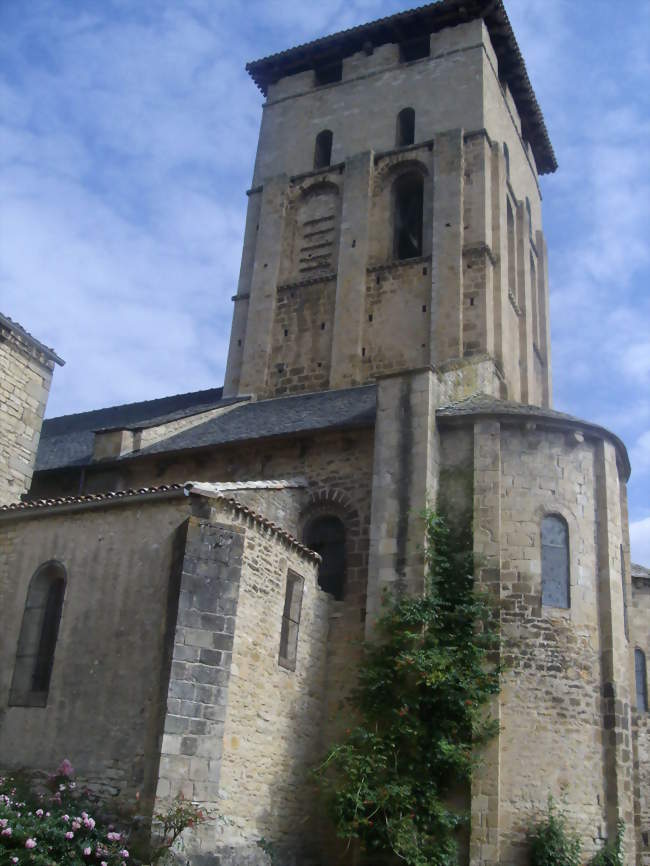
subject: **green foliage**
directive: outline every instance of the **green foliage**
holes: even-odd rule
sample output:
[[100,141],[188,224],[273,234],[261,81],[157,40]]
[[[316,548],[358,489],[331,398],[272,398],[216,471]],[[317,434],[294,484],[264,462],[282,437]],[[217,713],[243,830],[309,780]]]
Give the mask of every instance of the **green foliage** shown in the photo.
[[531,848],[531,866],[580,866],[581,843],[579,838],[568,830],[565,814],[557,811],[552,797],[548,798],[548,811],[546,817],[534,827],[529,836]]
[[623,853],[624,822],[620,820],[617,823],[617,830],[615,840],[606,842],[606,844],[590,861],[591,866],[624,866]]
[[[129,820],[118,828],[100,813],[98,800],[86,789],[80,789],[75,781],[73,768],[67,758],[44,785],[38,786],[30,779],[19,774],[0,778],[0,866],[18,866],[23,863],[32,866],[91,866],[126,866],[127,862],[139,862],[129,850]],[[178,797],[167,810],[153,817],[162,830],[159,842],[148,855],[147,860],[151,865],[163,860],[184,829],[202,823],[207,817],[193,804]]]
[[54,775],[49,778],[45,788],[39,791],[32,790],[25,780],[17,777],[0,778],[0,865],[7,866],[28,863],[34,866],[56,866],[63,863],[70,866],[80,866],[91,863],[99,863],[105,866],[121,866],[129,856],[125,834],[100,820],[96,813],[96,804],[87,791],[80,791],[74,779],[74,771],[69,761],[64,760]]
[[467,819],[448,805],[451,793],[470,778],[477,761],[475,748],[496,734],[497,724],[486,715],[485,705],[499,690],[500,667],[491,662],[490,654],[499,644],[496,619],[486,597],[474,590],[474,558],[469,549],[470,536],[453,534],[442,517],[426,512],[426,574],[424,595],[386,598],[373,642],[366,645],[357,686],[348,701],[357,726],[347,731],[344,741],[334,746],[315,773],[323,789],[339,836],[349,840],[358,839],[363,849],[375,857],[392,852],[410,866],[449,866],[457,861],[456,829]]

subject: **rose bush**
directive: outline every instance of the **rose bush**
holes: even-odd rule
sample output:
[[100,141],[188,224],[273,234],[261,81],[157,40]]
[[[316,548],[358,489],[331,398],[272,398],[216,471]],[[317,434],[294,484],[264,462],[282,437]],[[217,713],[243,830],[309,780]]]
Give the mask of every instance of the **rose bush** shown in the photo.
[[54,775],[49,778],[44,789],[33,791],[22,780],[12,776],[0,777],[0,866],[14,866],[26,862],[33,866],[57,866],[62,863],[72,866],[127,866],[129,852],[125,833],[102,821],[95,813],[96,804],[87,791],[80,791],[74,779],[74,770],[67,758],[61,764]]

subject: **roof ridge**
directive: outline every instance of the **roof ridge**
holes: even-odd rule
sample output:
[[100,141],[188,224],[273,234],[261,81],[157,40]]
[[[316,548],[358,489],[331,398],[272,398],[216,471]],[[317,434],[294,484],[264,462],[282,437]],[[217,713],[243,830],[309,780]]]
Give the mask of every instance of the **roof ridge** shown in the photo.
[[377,387],[375,382],[334,389],[328,389],[277,395],[259,400],[251,400],[248,405],[257,405],[286,399],[301,398],[313,396],[320,396],[332,394],[339,394],[356,390],[373,389]]
[[55,416],[44,419],[44,423],[53,421],[57,421],[68,418],[75,418],[86,415],[137,406],[142,406],[164,400],[169,400],[221,390],[223,393],[223,385],[218,387],[185,392],[139,401],[133,401],[128,403],[118,404],[92,409]]

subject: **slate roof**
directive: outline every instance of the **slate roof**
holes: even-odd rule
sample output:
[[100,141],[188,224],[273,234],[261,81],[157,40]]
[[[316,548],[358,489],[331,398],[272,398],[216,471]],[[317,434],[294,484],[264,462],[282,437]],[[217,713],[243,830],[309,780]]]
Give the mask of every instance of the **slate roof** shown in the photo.
[[632,578],[641,579],[650,582],[650,568],[648,568],[639,564],[631,563],[631,574]]
[[452,423],[455,418],[461,418],[470,415],[483,415],[500,418],[507,421],[509,418],[526,417],[531,421],[551,422],[556,421],[559,425],[573,427],[578,432],[586,431],[609,440],[616,446],[622,459],[625,474],[627,478],[631,471],[627,450],[621,439],[605,428],[563,412],[523,403],[503,400],[485,394],[479,393],[462,400],[451,403],[438,409],[436,413],[438,418],[445,419]]
[[97,430],[146,428],[169,422],[221,406],[231,405],[239,399],[222,399],[223,388],[214,388],[151,400],[115,406],[97,410],[47,419],[43,423],[35,470],[40,471],[69,466],[84,466],[92,461],[94,434]]
[[[374,425],[376,409],[376,389],[374,385],[346,389],[280,397],[243,404],[224,414],[140,450],[136,455],[143,456],[172,451],[189,449],[324,430],[358,428]],[[134,455],[126,455],[121,459],[128,459]]]
[[37,339],[18,323],[11,319],[11,318],[0,313],[0,333],[3,328],[12,332],[50,360],[62,367],[65,363],[56,353],[52,348],[46,346]]
[[[369,427],[374,426],[376,414],[376,385],[370,385],[253,401],[246,398],[221,400],[222,389],[215,389],[51,419],[44,423],[36,464],[36,471],[88,465],[92,460],[94,431],[99,429],[144,427],[183,417],[220,406],[236,404],[229,411],[201,422],[192,427],[116,459],[124,461],[162,454],[311,432]],[[619,438],[603,428],[562,412],[500,399],[484,394],[478,394],[439,408],[436,413],[441,422],[453,424],[468,416],[484,415],[505,420],[518,418],[573,427],[577,432],[586,431],[614,442],[629,474],[629,463],[625,447]]]
[[554,172],[557,168],[557,163],[543,117],[529,78],[524,61],[505,9],[502,0],[438,0],[438,1],[345,30],[248,63],[246,69],[262,92],[267,95],[269,85],[284,76],[302,72],[360,51],[369,43],[376,46],[391,42],[400,42],[478,18],[484,18],[499,64],[499,73],[507,82],[521,118],[523,135],[531,144],[540,174]]

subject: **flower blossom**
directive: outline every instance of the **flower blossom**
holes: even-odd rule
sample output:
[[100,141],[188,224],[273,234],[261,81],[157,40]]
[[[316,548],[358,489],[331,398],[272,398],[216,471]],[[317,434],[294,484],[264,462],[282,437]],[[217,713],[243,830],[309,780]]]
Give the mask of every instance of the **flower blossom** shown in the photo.
[[64,822],[68,822],[70,819],[69,815],[65,814],[62,817],[62,819]]
[[84,823],[85,827],[92,830],[95,826],[95,821],[93,818],[89,817],[85,817],[84,819]]
[[119,841],[121,837],[121,834],[117,832],[109,832],[107,835],[107,839],[110,841]]
[[74,837],[74,833],[71,831],[69,831],[65,833],[65,838],[68,839],[73,839]]
[[85,857],[86,856],[90,856],[91,854],[91,849],[89,846],[83,849],[85,850],[83,852]]
[[4,818],[5,819],[0,819],[0,827],[6,827],[8,823],[8,819]]
[[12,828],[10,827],[5,827],[7,828],[3,829],[0,835],[8,837],[12,835]]
[[70,761],[66,757],[62,762],[57,770],[57,775],[69,777],[74,775],[74,769]]
[[81,828],[81,824],[78,820],[73,820],[71,825],[73,830],[78,830]]
[[42,817],[44,813],[43,809],[40,809],[40,808],[36,810],[35,815],[38,817]]
[[35,848],[37,844],[35,840],[31,838],[28,838],[25,843],[25,848],[30,849],[31,849]]
[[128,859],[129,855],[129,853],[127,849],[123,849],[119,851],[119,855],[125,859]]

